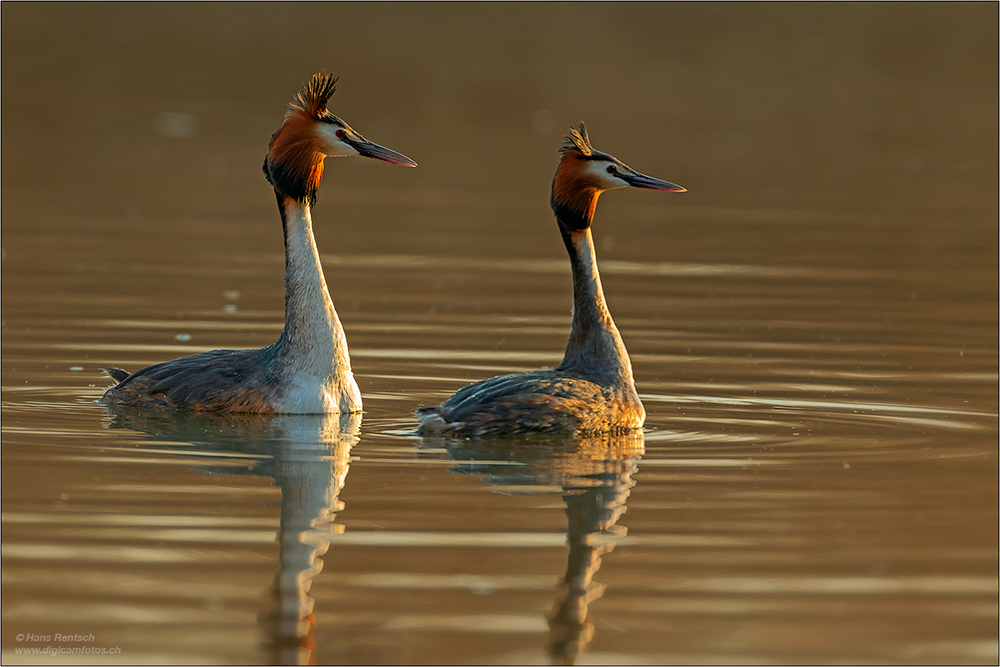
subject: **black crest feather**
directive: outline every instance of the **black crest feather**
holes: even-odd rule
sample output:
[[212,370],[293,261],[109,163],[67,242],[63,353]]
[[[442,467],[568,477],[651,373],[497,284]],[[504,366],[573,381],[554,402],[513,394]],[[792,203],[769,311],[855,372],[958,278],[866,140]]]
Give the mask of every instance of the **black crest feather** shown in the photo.
[[579,129],[571,127],[569,134],[564,137],[563,144],[560,149],[560,153],[565,153],[572,150],[577,150],[586,156],[590,156],[594,153],[594,149],[590,143],[585,124],[581,121],[579,125]]
[[312,118],[317,119],[329,114],[326,107],[330,99],[336,90],[337,77],[321,72],[313,75],[311,79],[295,97],[289,106],[303,112]]

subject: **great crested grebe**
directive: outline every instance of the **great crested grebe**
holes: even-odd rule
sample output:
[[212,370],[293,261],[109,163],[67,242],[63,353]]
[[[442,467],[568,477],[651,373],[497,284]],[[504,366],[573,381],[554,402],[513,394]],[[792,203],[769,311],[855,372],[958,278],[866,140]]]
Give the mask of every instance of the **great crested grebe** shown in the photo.
[[289,413],[308,414],[361,411],[363,402],[351,369],[345,335],[328,291],[312,230],[310,207],[315,203],[326,157],[363,156],[405,166],[417,166],[409,157],[368,141],[325,108],[338,80],[327,74],[316,74],[290,104],[280,128],[272,136],[262,169],[274,189],[283,226],[285,253],[285,325],[278,342],[262,349],[217,350],[190,355],[148,367],[131,374],[119,368],[103,369],[118,383],[106,391],[101,401],[109,405],[126,405],[153,409],[256,413]]
[[611,155],[593,149],[583,122],[577,130],[572,128],[560,151],[562,156],[552,183],[551,206],[570,257],[574,291],[572,325],[563,361],[557,368],[499,376],[464,387],[439,406],[417,409],[420,435],[438,434],[471,437],[537,432],[552,433],[619,433],[642,427],[646,413],[635,390],[630,359],[604,299],[590,228],[601,192],[628,186],[672,192],[687,191],[681,186],[640,174]]

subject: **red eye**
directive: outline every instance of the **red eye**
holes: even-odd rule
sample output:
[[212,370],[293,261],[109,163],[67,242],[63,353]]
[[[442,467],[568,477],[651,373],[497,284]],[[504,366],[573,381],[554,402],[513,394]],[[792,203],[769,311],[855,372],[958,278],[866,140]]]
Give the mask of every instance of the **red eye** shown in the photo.
[[607,172],[611,174],[617,173],[616,172],[616,167],[613,165],[609,165],[607,168]]
[[335,135],[339,138],[343,139],[346,135],[346,133],[343,129],[340,129],[336,130]]

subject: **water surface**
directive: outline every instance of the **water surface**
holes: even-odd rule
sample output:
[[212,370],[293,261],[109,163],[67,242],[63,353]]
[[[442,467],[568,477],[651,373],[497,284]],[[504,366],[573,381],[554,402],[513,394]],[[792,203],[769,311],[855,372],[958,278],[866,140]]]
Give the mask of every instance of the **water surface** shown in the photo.
[[[204,6],[3,6],[3,662],[214,664],[803,663],[997,663],[997,321],[996,6],[584,5],[436,6],[366,5]],[[344,324],[366,411],[356,416],[223,417],[109,412],[95,402],[107,385],[99,366],[139,367],[206,349],[267,346],[283,327],[281,235],[273,198],[259,171],[264,147],[296,85],[321,67],[344,76],[331,108],[368,137],[417,159],[415,171],[359,160],[331,161],[313,218],[330,290]],[[637,387],[649,415],[644,433],[618,438],[420,439],[411,414],[476,379],[559,364],[569,325],[570,269],[546,200],[561,132],[583,117],[595,143],[641,171],[688,186],[684,195],[622,190],[602,197],[594,230],[608,303],[632,356]],[[338,27],[330,42],[272,38],[305,22]],[[112,654],[24,655],[48,646],[118,649]],[[94,635],[86,642],[31,639],[58,634]],[[601,46],[570,50],[584,34]],[[64,103],[42,103],[56,86]]]

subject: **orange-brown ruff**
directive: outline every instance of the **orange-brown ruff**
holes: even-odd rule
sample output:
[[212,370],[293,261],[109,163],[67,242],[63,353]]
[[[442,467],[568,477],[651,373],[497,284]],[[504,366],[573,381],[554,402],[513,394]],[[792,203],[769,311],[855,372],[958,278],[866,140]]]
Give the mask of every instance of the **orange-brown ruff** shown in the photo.
[[346,338],[327,288],[312,230],[311,212],[322,177],[326,157],[364,156],[406,166],[417,166],[410,158],[368,141],[325,108],[335,89],[336,78],[317,73],[290,104],[281,127],[272,136],[264,163],[264,174],[274,189],[283,226],[285,253],[285,326],[277,343],[261,349],[219,350],[191,355],[151,366],[131,374],[119,368],[104,369],[117,383],[101,399],[106,405],[128,405],[146,409],[254,413],[285,413],[304,414],[361,411],[361,395],[351,369]]
[[683,193],[682,187],[637,173],[619,160],[592,148],[584,124],[565,137],[561,160],[553,180],[551,205],[571,261],[574,292],[573,320],[564,358],[558,368],[495,377],[464,387],[439,406],[417,409],[418,432],[423,435],[439,434],[469,437],[526,433],[621,433],[642,427],[646,414],[635,388],[629,356],[605,302],[597,266],[590,227],[601,192],[627,186]]

